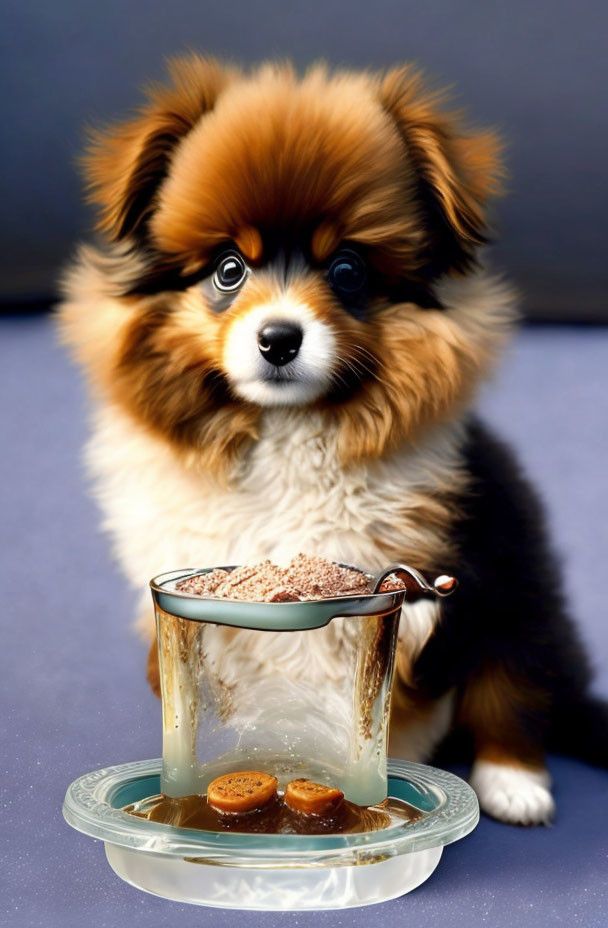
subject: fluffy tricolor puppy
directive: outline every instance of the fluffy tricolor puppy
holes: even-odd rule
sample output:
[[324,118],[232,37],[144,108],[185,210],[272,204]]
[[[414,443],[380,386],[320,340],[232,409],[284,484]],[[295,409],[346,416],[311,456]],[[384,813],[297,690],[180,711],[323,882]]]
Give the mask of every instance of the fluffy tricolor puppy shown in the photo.
[[[389,746],[393,755],[425,762],[452,729],[467,733],[474,751],[472,782],[486,812],[508,822],[545,823],[554,813],[544,750],[554,744],[603,763],[607,749],[594,736],[604,711],[586,698],[587,664],[562,605],[536,501],[506,449],[469,414],[469,404],[508,336],[514,314],[511,290],[477,265],[477,251],[486,238],[486,200],[498,190],[498,143],[492,132],[468,132],[409,65],[382,73],[329,72],[317,64],[299,78],[289,64],[265,64],[247,73],[197,55],[173,62],[169,86],[155,88],[135,119],[97,134],[85,159],[90,199],[99,206],[100,244],[82,248],[66,277],[61,319],[64,336],[89,374],[97,405],[87,459],[117,558],[142,597],[140,626],[152,643],[154,628],[147,584],[151,576],[170,567],[287,558],[301,550],[376,570],[398,559],[433,574],[448,571],[460,579],[460,591],[442,606],[426,600],[403,611]],[[292,647],[292,660],[332,660]],[[284,660],[284,639],[264,656]],[[159,674],[152,658],[148,675],[156,688]]]

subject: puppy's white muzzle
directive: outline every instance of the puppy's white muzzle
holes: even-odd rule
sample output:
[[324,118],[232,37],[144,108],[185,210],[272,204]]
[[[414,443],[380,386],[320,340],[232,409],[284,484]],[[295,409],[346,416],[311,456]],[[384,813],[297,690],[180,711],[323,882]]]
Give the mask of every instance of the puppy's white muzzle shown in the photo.
[[[243,398],[263,406],[302,405],[312,402],[324,394],[330,385],[335,365],[336,342],[331,327],[317,319],[306,305],[285,299],[256,307],[243,316],[236,319],[229,331],[224,350],[224,368],[234,391]],[[293,360],[282,359],[277,365],[266,358],[259,334],[271,324],[297,327],[301,332],[301,342],[293,354]]]

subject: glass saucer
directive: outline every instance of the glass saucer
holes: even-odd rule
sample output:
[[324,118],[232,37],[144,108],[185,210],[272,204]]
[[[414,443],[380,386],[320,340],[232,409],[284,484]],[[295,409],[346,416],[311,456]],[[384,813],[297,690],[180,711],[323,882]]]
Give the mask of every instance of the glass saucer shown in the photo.
[[189,903],[238,909],[293,910],[343,908],[381,902],[411,891],[429,877],[439,862],[443,847],[472,832],[480,817],[476,794],[464,781],[447,771],[399,760],[388,760],[389,796],[409,803],[423,814],[418,820],[401,822],[380,830],[355,834],[314,835],[222,833],[180,828],[137,818],[121,810],[124,806],[160,792],[161,759],[155,759],[114,766],[86,774],[73,782],[67,791],[62,812],[70,826],[104,842],[109,863],[121,878],[141,889],[163,897]]

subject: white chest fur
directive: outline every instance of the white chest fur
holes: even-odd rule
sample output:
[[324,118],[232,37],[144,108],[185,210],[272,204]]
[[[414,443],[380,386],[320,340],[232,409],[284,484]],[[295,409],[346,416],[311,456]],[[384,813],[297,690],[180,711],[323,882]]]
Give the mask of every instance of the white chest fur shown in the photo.
[[265,414],[260,439],[245,459],[231,489],[221,487],[212,477],[185,469],[167,445],[138,429],[123,413],[113,407],[104,407],[97,415],[93,434],[87,450],[87,462],[116,554],[130,581],[145,593],[141,602],[148,603],[147,583],[152,575],[174,567],[223,565],[268,558],[283,562],[300,551],[356,564],[371,571],[386,565],[383,543],[392,542],[408,551],[415,550],[418,540],[428,546],[428,527],[418,522],[414,505],[408,517],[407,500],[445,490],[458,472],[457,425],[438,430],[416,451],[401,452],[386,460],[344,471],[337,463],[334,435],[323,430],[319,416],[275,410]]
[[457,480],[458,462],[454,426],[439,430],[417,451],[401,452],[386,461],[359,466],[345,473],[336,462],[334,435],[323,432],[319,417],[275,411],[265,415],[261,436],[230,489],[223,488],[210,476],[187,470],[176,459],[168,446],[144,433],[114,407],[106,407],[98,414],[87,452],[87,463],[105,519],[104,526],[113,537],[116,553],[129,579],[140,587],[155,573],[176,566],[201,566],[236,563],[269,557],[283,561],[300,551],[351,562],[372,570],[383,566],[377,539],[404,537],[408,551],[428,528],[418,524],[414,513],[404,519],[408,498],[443,490]]

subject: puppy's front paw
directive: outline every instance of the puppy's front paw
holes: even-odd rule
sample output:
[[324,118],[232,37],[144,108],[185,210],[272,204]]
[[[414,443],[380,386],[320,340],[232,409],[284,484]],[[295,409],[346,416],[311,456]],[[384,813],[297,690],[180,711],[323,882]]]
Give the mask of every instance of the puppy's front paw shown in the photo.
[[505,823],[526,825],[549,824],[554,817],[555,805],[550,790],[550,777],[546,770],[534,770],[486,761],[477,761],[474,765],[469,782],[477,794],[482,810],[491,816]]

